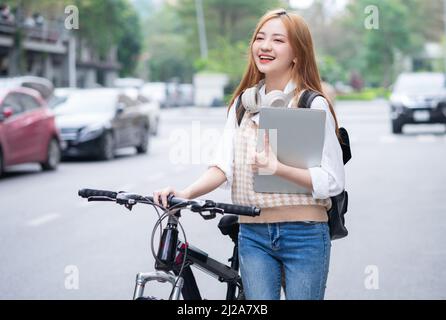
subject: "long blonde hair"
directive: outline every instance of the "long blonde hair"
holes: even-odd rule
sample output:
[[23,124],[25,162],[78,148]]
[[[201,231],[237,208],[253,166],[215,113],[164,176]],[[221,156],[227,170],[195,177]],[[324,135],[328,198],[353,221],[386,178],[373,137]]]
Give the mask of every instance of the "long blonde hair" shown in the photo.
[[[231,107],[238,96],[245,90],[256,85],[265,76],[258,69],[255,63],[252,53],[252,46],[256,38],[257,34],[265,23],[272,19],[280,19],[286,28],[291,46],[297,61],[292,67],[291,78],[296,85],[294,100],[297,99],[299,93],[303,90],[310,90],[320,93],[327,101],[331,112],[335,121],[337,136],[338,134],[338,122],[331,102],[322,90],[321,81],[315,58],[313,42],[309,29],[303,18],[294,13],[289,13],[282,9],[276,9],[267,12],[259,21],[253,34],[250,42],[248,54],[248,64],[241,81],[239,85],[234,92],[228,107],[228,112]],[[237,120],[241,116],[241,112],[237,111]]]

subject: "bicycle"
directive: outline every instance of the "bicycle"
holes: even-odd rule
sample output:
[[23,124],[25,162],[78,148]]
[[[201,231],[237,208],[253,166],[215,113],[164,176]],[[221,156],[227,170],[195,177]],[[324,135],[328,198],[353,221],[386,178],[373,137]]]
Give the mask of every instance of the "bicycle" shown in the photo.
[[[184,300],[202,300],[200,292],[194,275],[191,266],[209,274],[218,279],[218,281],[227,283],[226,300],[244,300],[243,286],[239,272],[238,247],[238,235],[239,227],[237,215],[259,216],[261,208],[223,203],[217,203],[211,200],[192,200],[184,199],[170,195],[167,199],[167,208],[154,203],[153,197],[140,195],[121,191],[117,192],[92,189],[82,189],[78,191],[78,195],[91,201],[113,201],[131,210],[133,206],[139,203],[151,205],[157,210],[158,218],[151,235],[151,250],[155,260],[155,272],[141,272],[137,274],[133,298],[135,300],[160,300],[154,296],[144,296],[144,291],[148,282],[155,281],[172,284],[172,289],[168,300],[179,300],[181,294]],[[232,214],[221,217],[218,226],[222,234],[230,237],[234,245],[232,256],[228,259],[229,266],[212,258],[205,252],[188,243],[183,227],[179,221],[182,209],[187,209],[193,212],[198,212],[205,220],[214,219],[217,214]],[[154,249],[154,236],[159,225],[160,231],[160,238],[158,250],[156,255]],[[178,239],[178,225],[182,231],[184,242]],[[167,224],[163,229],[162,221],[167,218]],[[164,211],[162,215],[158,213],[158,208]]]

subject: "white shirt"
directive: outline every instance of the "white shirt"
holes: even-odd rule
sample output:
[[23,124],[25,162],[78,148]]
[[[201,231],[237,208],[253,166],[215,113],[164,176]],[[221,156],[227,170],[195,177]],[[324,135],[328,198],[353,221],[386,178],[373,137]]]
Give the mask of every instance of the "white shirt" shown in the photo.
[[[342,150],[335,132],[335,122],[325,98],[318,96],[313,101],[311,105],[311,109],[318,109],[326,112],[325,132],[325,138],[321,162],[321,166],[309,168],[313,187],[312,196],[316,199],[326,199],[341,193],[345,185],[345,177]],[[230,189],[232,185],[233,175],[234,153],[234,144],[235,132],[238,127],[236,116],[236,104],[238,97],[230,108],[224,129],[224,133],[214,151],[214,156],[208,164],[209,167],[216,166],[222,170],[228,180],[219,187],[224,189]],[[284,93],[286,94],[295,89],[295,85],[291,80],[284,89]],[[265,84],[259,90],[261,99],[265,97]],[[250,118],[258,125],[259,117],[259,113]],[[288,107],[292,106],[291,102]]]

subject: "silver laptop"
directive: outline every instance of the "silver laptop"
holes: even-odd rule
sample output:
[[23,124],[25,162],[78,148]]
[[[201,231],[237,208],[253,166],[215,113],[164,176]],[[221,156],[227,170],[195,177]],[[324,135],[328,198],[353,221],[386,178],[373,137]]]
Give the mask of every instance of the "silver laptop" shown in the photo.
[[[295,108],[264,107],[260,109],[257,148],[258,151],[263,150],[265,129],[268,129],[270,145],[275,152],[279,161],[287,165],[300,168],[307,168],[320,166],[324,142],[326,113],[322,110]],[[311,190],[305,188],[288,180],[269,174],[254,174],[254,190],[257,192],[280,193],[296,193],[311,194]]]

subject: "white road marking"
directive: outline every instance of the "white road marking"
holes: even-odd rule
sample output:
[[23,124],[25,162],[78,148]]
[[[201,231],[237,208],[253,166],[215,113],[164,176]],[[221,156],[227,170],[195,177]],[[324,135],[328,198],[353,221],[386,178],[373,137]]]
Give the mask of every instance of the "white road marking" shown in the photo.
[[60,214],[56,213],[50,213],[42,216],[28,221],[27,224],[28,226],[33,227],[37,227],[43,225],[52,221],[60,217]]

